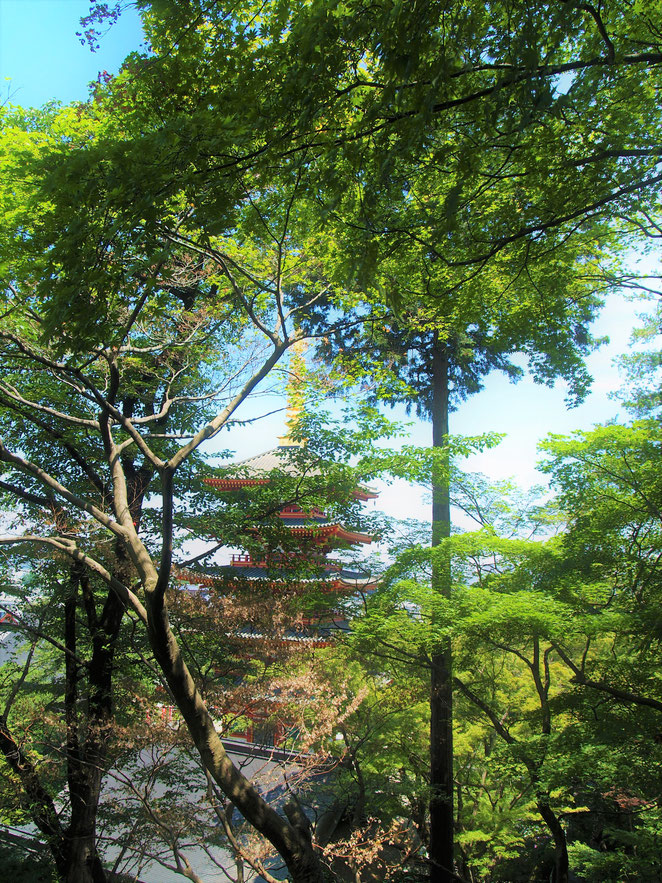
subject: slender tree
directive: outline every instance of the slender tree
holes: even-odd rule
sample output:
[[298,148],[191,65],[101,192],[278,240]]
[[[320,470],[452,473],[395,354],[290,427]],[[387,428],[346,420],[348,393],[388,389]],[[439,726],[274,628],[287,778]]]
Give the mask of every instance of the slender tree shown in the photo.
[[[13,220],[4,229],[2,248],[4,325],[0,334],[3,375],[1,396],[3,492],[25,516],[17,531],[0,539],[5,549],[47,549],[108,586],[110,607],[144,627],[156,662],[212,778],[242,813],[282,854],[294,879],[317,879],[321,873],[305,819],[293,803],[287,819],[270,806],[229,759],[171,625],[167,589],[171,584],[178,509],[176,484],[193,466],[199,446],[230,424],[237,409],[268,375],[300,333],[296,316],[326,294],[319,261],[295,232],[300,176],[294,169],[289,196],[261,186],[247,192],[232,233],[222,240],[199,228],[181,194],[172,198],[168,212],[135,227],[102,203],[117,183],[117,166],[98,164],[108,134],[104,112],[93,106],[44,116],[6,116],[2,140],[11,147],[11,158],[5,157],[4,199]],[[89,866],[95,855],[89,837],[79,867]],[[153,530],[155,512],[145,513],[147,494],[158,505],[157,528]],[[100,653],[114,638],[101,636]]]
[[[560,279],[554,254],[581,234],[568,265],[587,260],[586,238],[599,250],[615,232],[614,216],[630,230],[656,202],[659,182],[659,117],[655,100],[660,57],[658,13],[642,13],[637,5],[497,2],[460,8],[454,3],[383,4],[367,8],[360,2],[223,6],[204,0],[141,3],[153,53],[130,58],[119,78],[95,91],[96,119],[81,107],[57,118],[60,132],[39,164],[40,137],[48,140],[38,119],[9,130],[15,157],[3,168],[13,183],[2,194],[11,221],[0,259],[10,321],[6,339],[12,408],[26,401],[102,437],[115,514],[77,493],[60,477],[21,456],[21,445],[3,448],[3,460],[87,513],[123,543],[147,593],[142,609],[124,583],[124,598],[147,623],[157,657],[169,676],[190,725],[233,793],[237,782],[206,740],[213,736],[170,634],[163,594],[170,567],[174,476],[205,439],[217,432],[276,363],[295,336],[291,322],[305,311],[312,315],[332,289],[327,278],[346,283],[360,261],[364,281],[406,244],[414,249],[413,300],[405,291],[401,313],[432,349],[435,439],[443,438],[444,369],[467,337],[482,338],[485,354],[528,350],[541,377],[571,370],[551,355],[584,347],[584,322],[565,321],[580,305],[570,297],[533,313],[544,318],[535,335],[526,319],[537,298],[502,312],[493,298],[481,323],[480,289],[500,274],[506,292],[538,266]],[[223,353],[236,353],[243,328],[239,315],[252,322],[251,341],[262,339],[270,351],[233,397],[179,448],[144,436],[166,414],[211,392],[202,380],[171,398],[189,367],[178,359],[186,340],[200,341],[200,364],[211,362],[209,324],[224,327]],[[136,531],[127,481],[134,446],[143,476],[148,474],[163,492],[163,541],[159,572]],[[87,407],[75,413],[19,392],[17,363],[29,359]],[[135,404],[144,379],[132,379],[132,405],[125,404],[120,362],[147,357],[134,342],[153,353],[147,376],[167,375],[154,405]],[[304,833],[269,820],[300,874],[299,855],[310,854]],[[338,249],[336,236],[323,247],[322,225],[338,218],[352,237],[352,252]],[[149,322],[164,322],[184,311],[178,326],[143,346],[137,334]],[[291,220],[318,236],[311,252],[286,238]],[[273,246],[268,267],[247,244],[257,232]],[[432,866],[449,875],[447,832],[432,839],[442,851]],[[67,539],[46,539],[73,558],[84,554]],[[443,489],[435,494],[435,523],[446,523]],[[333,258],[334,270],[328,277],[312,254]]]
[[[449,435],[449,412],[462,400],[481,388],[485,374],[499,368],[516,380],[524,370],[511,357],[517,352],[529,353],[535,378],[547,383],[560,374],[569,381],[573,395],[581,398],[589,382],[581,357],[591,344],[586,326],[599,302],[592,293],[592,283],[575,264],[577,244],[575,240],[564,263],[559,248],[554,257],[555,277],[551,277],[547,266],[530,263],[526,282],[509,278],[510,262],[495,264],[493,275],[485,272],[474,283],[445,289],[449,282],[448,272],[426,256],[420,257],[422,272],[406,260],[407,252],[382,265],[382,284],[385,290],[398,291],[393,318],[384,323],[382,317],[328,337],[324,352],[351,381],[364,377],[372,397],[393,403],[400,400],[432,423],[432,546],[437,548],[431,575],[431,590],[448,599],[451,593],[451,565],[444,542],[451,534]],[[453,878],[453,801],[452,694],[453,686],[451,642],[448,638],[427,653],[430,672],[430,852],[433,874],[448,880]]]

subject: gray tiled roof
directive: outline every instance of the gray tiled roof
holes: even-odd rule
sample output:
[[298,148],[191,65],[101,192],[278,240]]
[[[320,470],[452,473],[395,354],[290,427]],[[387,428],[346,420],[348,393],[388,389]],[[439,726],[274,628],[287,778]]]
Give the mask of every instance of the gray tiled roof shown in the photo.
[[[243,460],[237,461],[232,464],[232,468],[238,467],[243,468],[249,472],[262,473],[267,473],[277,469],[287,474],[298,475],[302,472],[300,467],[292,456],[293,452],[300,449],[294,446],[280,446],[276,448]],[[320,470],[311,470],[308,474],[318,474]]]
[[286,527],[309,527],[317,525],[326,525],[330,523],[326,517],[322,516],[303,516],[299,518],[288,516],[281,516]]
[[333,579],[340,575],[337,571],[333,573],[312,571],[307,574],[294,574],[283,569],[275,568],[268,569],[264,567],[248,566],[244,567],[236,566],[221,566],[214,575],[234,579],[238,578],[245,579],[280,579],[284,581],[292,580],[298,583],[309,582],[320,582]]
[[286,570],[280,572],[260,567],[249,566],[245,567],[231,566],[222,566],[212,575],[216,577],[224,577],[228,579],[255,580],[259,581],[268,578],[287,582],[288,578],[298,583],[321,583],[338,579],[354,584],[357,589],[364,585],[374,583],[374,578],[361,573],[343,569],[339,571],[317,573],[306,576],[302,575],[289,574]]
[[[285,474],[298,476],[302,474],[301,465],[297,462],[296,453],[302,449],[297,445],[280,445],[278,447],[242,460],[236,461],[224,468],[224,474],[214,476],[218,478],[225,477],[230,478],[234,470],[247,472],[249,476],[260,477],[268,475],[273,469]],[[308,465],[305,471],[308,476],[321,475],[322,469]],[[370,494],[374,494],[371,488],[365,487],[362,490]]]

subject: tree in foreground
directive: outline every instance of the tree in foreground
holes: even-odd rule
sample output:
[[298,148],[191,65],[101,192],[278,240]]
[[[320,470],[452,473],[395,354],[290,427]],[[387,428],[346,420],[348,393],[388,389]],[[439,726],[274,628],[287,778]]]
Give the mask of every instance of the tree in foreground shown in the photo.
[[[95,588],[79,596],[94,621],[109,605],[144,629],[158,667],[211,776],[247,819],[270,840],[285,859],[295,879],[315,878],[319,873],[306,825],[294,807],[290,821],[271,808],[228,758],[169,620],[167,591],[172,579],[173,547],[177,539],[176,516],[184,514],[186,488],[201,444],[231,423],[237,409],[272,370],[297,337],[296,316],[325,293],[319,264],[294,229],[301,217],[299,179],[295,170],[289,191],[244,190],[244,209],[235,216],[233,233],[220,240],[197,228],[185,199],[174,196],[154,227],[128,228],[119,214],[95,208],[117,183],[118,167],[101,162],[109,121],[90,107],[27,118],[5,114],[2,140],[12,153],[4,162],[4,200],[12,223],[5,228],[2,246],[3,308],[1,397],[3,492],[22,519],[22,529],[1,539],[4,549],[44,550],[82,572]],[[86,841],[79,859],[72,859],[72,833],[43,820],[48,795],[33,791],[34,820],[48,840],[65,854],[59,875],[91,875],[94,871],[94,820],[86,821]],[[27,790],[30,770],[10,745],[4,755]],[[99,775],[99,765],[90,757],[85,768]],[[104,646],[116,642],[115,633],[100,637]]]
[[[278,4],[266,11],[253,5],[142,3],[155,55],[132,59],[111,88],[96,90],[96,113],[81,107],[56,118],[51,145],[38,117],[7,130],[16,158],[4,164],[3,204],[10,221],[1,259],[8,325],[5,340],[8,412],[40,428],[52,445],[53,431],[75,467],[65,475],[63,461],[29,455],[37,440],[8,420],[3,460],[21,479],[8,476],[11,493],[43,513],[56,497],[55,529],[33,534],[33,541],[78,560],[113,587],[147,628],[155,654],[199,747],[232,796],[243,795],[248,814],[289,854],[291,871],[301,879],[314,864],[305,832],[267,811],[229,767],[169,628],[164,594],[170,571],[175,481],[206,439],[225,426],[240,403],[272,369],[295,337],[297,316],[319,308],[330,285],[314,253],[351,266],[318,232],[324,217],[352,215],[360,257],[379,254],[378,243],[416,242],[424,259],[459,275],[433,294],[449,300],[513,243],[521,260],[512,280],[529,271],[529,250],[553,254],[556,244],[609,211],[636,225],[642,204],[654,204],[659,175],[659,119],[654,98],[660,49],[656,22],[633,7],[588,8],[542,2],[531,8],[504,2],[459,13],[456,4],[384,5],[368,16],[360,4]],[[145,591],[141,599],[113,564],[93,549],[91,526],[110,532]],[[139,533],[142,501],[151,487],[163,497],[159,536]],[[433,861],[435,880],[453,873],[446,812],[443,861]],[[223,410],[205,409],[223,384],[217,364],[227,368]],[[63,522],[59,509],[82,511],[82,528]],[[204,419],[192,430],[188,420],[195,409]],[[364,261],[367,276],[380,261]],[[301,203],[293,195],[315,196]]]
[[[451,531],[449,416],[459,403],[481,389],[485,376],[492,370],[502,370],[515,381],[524,373],[514,354],[526,355],[535,380],[547,384],[562,376],[571,388],[570,398],[582,399],[590,382],[582,359],[592,344],[588,326],[600,303],[586,269],[594,253],[596,230],[567,241],[548,242],[549,252],[526,259],[526,276],[519,277],[519,254],[501,254],[474,280],[464,281],[421,247],[409,244],[380,263],[378,278],[384,291],[395,292],[391,317],[384,322],[381,302],[373,318],[365,301],[356,308],[365,320],[327,336],[324,350],[342,381],[363,384],[374,402],[403,403],[432,425],[432,449],[430,481],[432,493],[431,544],[441,552],[432,559],[431,590],[449,600],[452,593],[451,563],[445,552]],[[430,834],[431,862],[438,864],[439,874],[453,873],[454,787],[452,725],[453,682],[451,638],[446,636],[436,649],[423,652],[430,678],[430,765],[431,769]]]
[[[368,606],[366,617],[355,624],[352,648],[368,667],[409,688],[419,702],[424,696],[428,656],[441,639],[452,635],[454,648],[456,833],[460,874],[474,880],[572,879],[573,873],[587,880],[658,879],[660,822],[657,789],[661,697],[657,673],[659,561],[658,427],[656,421],[642,420],[628,426],[606,426],[565,438],[555,435],[543,445],[560,496],[546,505],[512,505],[503,486],[487,494],[484,481],[473,482],[465,475],[456,502],[473,515],[480,529],[446,538],[441,554],[452,559],[453,593],[446,599],[429,590],[435,551],[417,545],[402,554]],[[404,752],[403,762],[411,776],[420,766]]]

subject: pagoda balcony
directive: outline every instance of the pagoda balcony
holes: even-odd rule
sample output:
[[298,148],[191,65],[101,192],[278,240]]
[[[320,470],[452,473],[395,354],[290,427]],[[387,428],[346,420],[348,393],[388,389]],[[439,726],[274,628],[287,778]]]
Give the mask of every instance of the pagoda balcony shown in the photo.
[[311,565],[325,572],[341,570],[343,565],[327,561],[323,557],[315,558],[305,554],[275,555],[269,558],[255,559],[248,553],[236,553],[231,555],[231,566],[236,567],[278,568],[287,567],[295,567],[304,564]]
[[231,558],[231,565],[235,567],[243,567],[247,566],[258,567],[266,567],[267,563],[266,560],[254,560],[250,554],[233,554]]

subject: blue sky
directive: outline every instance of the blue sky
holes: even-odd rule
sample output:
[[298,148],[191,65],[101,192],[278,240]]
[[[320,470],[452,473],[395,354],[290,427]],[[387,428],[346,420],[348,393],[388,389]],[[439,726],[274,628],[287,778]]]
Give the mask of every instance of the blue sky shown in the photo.
[[89,12],[90,4],[87,0],[0,0],[0,100],[24,106],[40,106],[54,98],[64,103],[87,98],[88,84],[96,79],[100,71],[116,72],[125,56],[134,49],[139,48],[142,38],[139,18],[134,9],[128,9],[100,42],[100,49],[93,54],[87,45],[82,45],[75,32],[81,31],[80,18]]
[[[589,358],[589,368],[595,379],[593,392],[579,408],[568,411],[564,403],[565,389],[561,382],[551,389],[535,385],[527,378],[515,386],[499,375],[489,377],[484,391],[470,399],[452,418],[452,433],[473,435],[488,431],[507,433],[507,438],[499,447],[471,460],[468,467],[496,478],[514,477],[525,486],[544,479],[535,470],[537,442],[550,432],[567,433],[575,429],[589,428],[593,423],[625,416],[610,395],[622,383],[613,364],[613,358],[625,351],[636,316],[645,307],[612,295],[594,331],[597,336],[608,335],[612,340]],[[67,102],[86,99],[89,82],[95,80],[99,71],[116,72],[126,54],[140,46],[142,38],[138,16],[133,9],[127,10],[116,25],[102,38],[99,51],[92,53],[75,34],[81,29],[79,19],[89,11],[89,0],[0,0],[0,99],[15,104],[38,106],[51,99]],[[241,457],[250,456],[267,447],[283,432],[283,416],[275,416],[260,423],[223,436],[223,443],[239,452]],[[408,515],[427,515],[420,507],[420,496],[399,486],[383,493],[384,507]],[[429,444],[429,427],[419,424],[414,427],[413,438],[416,443]]]
[[[580,406],[568,410],[565,404],[566,384],[558,382],[551,388],[535,384],[528,375],[515,385],[497,372],[488,377],[484,389],[472,397],[450,416],[451,434],[475,436],[488,432],[504,433],[505,437],[498,446],[457,464],[469,471],[483,473],[493,480],[513,479],[523,488],[547,484],[546,476],[536,470],[539,442],[549,433],[568,434],[576,430],[589,429],[596,423],[615,419],[625,421],[629,417],[612,396],[624,383],[613,360],[627,350],[632,329],[637,323],[637,314],[645,311],[645,305],[613,294],[593,330],[597,337],[608,335],[611,340],[589,356],[587,362],[594,381],[591,393]],[[398,480],[391,483],[374,483],[380,494],[376,506],[394,517],[429,520],[429,504],[427,491]],[[268,417],[252,425],[235,429],[218,437],[218,445],[238,452],[238,457],[248,457],[276,444],[276,437],[283,432],[284,413]],[[403,408],[386,411],[388,416],[405,423],[412,423],[410,443],[428,446],[431,442],[430,426],[406,415]],[[256,416],[278,407],[279,401],[258,399],[247,407],[250,413],[237,416]]]

